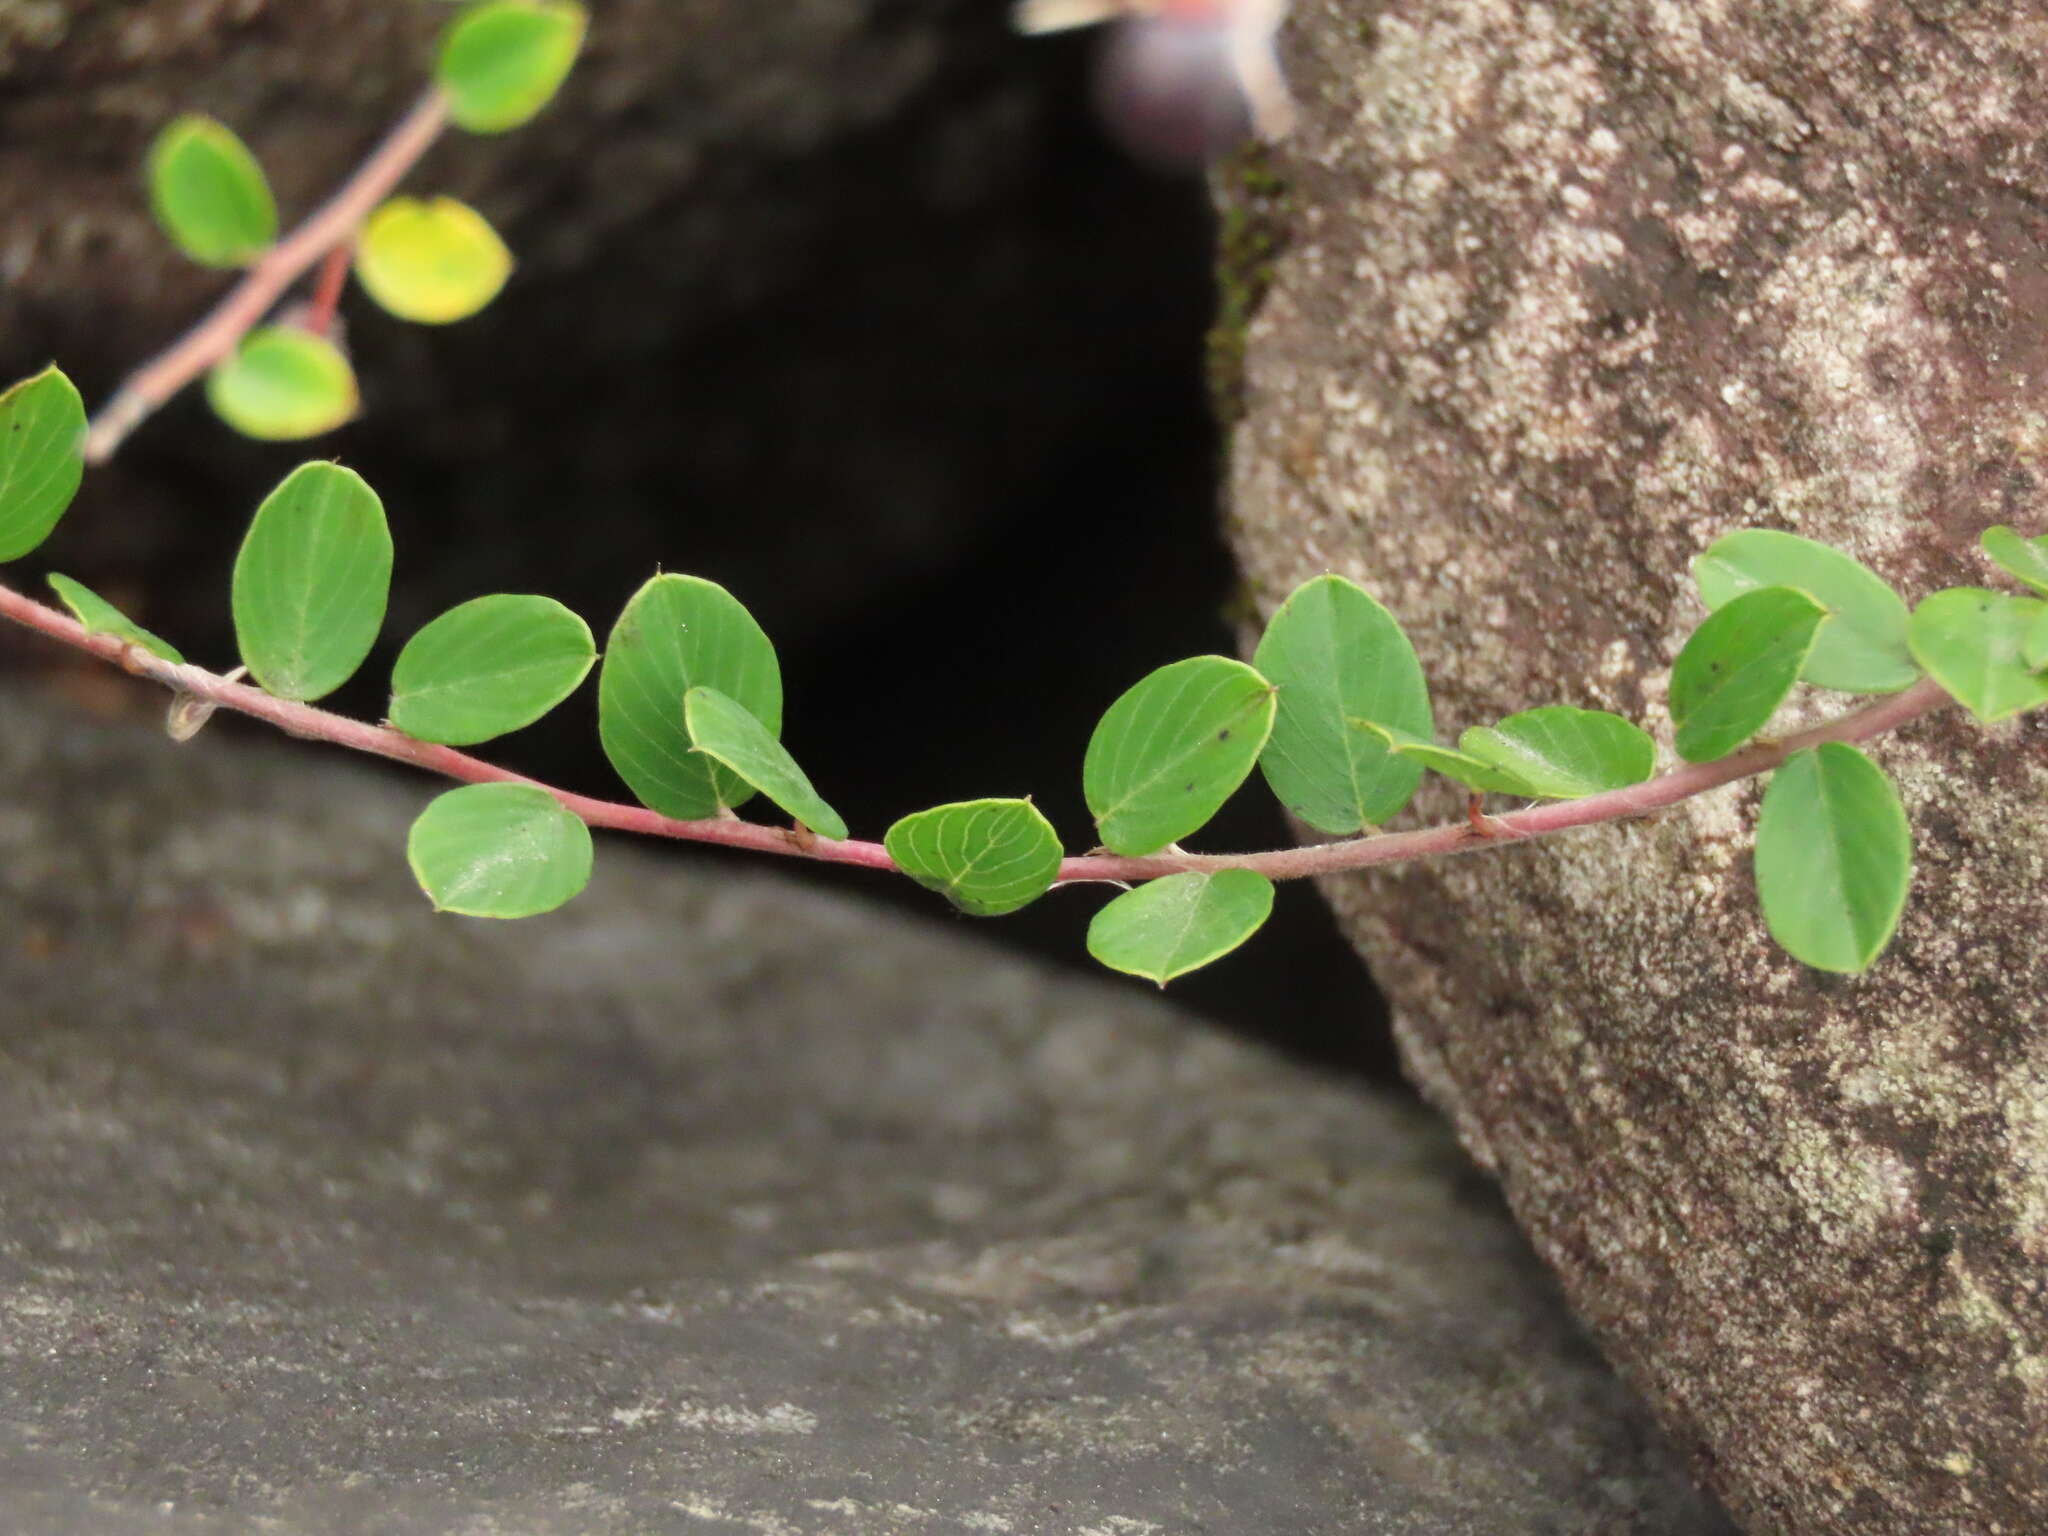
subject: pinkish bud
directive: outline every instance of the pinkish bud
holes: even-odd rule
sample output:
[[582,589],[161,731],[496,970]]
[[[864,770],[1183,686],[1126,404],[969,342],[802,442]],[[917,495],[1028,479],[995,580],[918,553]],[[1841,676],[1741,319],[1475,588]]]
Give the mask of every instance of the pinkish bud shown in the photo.
[[1013,21],[1020,31],[1036,34],[1111,22],[1113,27],[1099,65],[1096,96],[1113,131],[1136,155],[1157,163],[1189,168],[1217,158],[1253,133],[1270,140],[1285,136],[1294,120],[1292,104],[1274,50],[1274,39],[1291,0],[1017,0]]
[[1121,18],[1112,27],[1099,59],[1096,86],[1097,103],[1113,133],[1135,156],[1160,165],[1196,168],[1229,152],[1252,133],[1253,120],[1236,61],[1236,31],[1227,15],[1191,7],[1186,12]]

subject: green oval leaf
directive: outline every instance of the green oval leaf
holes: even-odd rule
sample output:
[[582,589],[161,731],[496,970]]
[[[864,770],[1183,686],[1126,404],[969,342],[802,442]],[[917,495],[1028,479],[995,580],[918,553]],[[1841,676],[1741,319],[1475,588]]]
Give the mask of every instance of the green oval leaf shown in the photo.
[[1459,739],[1462,753],[1505,771],[1522,784],[1521,793],[1544,798],[1575,799],[1643,782],[1655,773],[1656,751],[1652,737],[1629,721],[1609,713],[1564,706],[1548,706],[1511,715],[1492,727],[1468,728]]
[[596,649],[589,627],[579,616],[555,600],[543,596],[499,594],[472,599],[432,620],[410,639],[394,664],[389,719],[394,727],[421,740],[459,746],[479,743],[532,724],[569,697],[595,663]]
[[985,799],[944,805],[904,817],[891,826],[883,839],[889,855],[910,879],[941,894],[962,911],[974,916],[996,916],[1013,912],[1033,902],[1053,885],[1062,861],[1062,847],[1055,829],[1027,799]]
[[685,724],[698,752],[714,758],[810,830],[828,839],[843,840],[849,835],[846,823],[816,790],[791,755],[756,717],[721,691],[702,685],[690,688],[684,699]]
[[1721,538],[1693,561],[1693,570],[1706,606],[1716,611],[1744,593],[1771,586],[1796,588],[1809,594],[1827,609],[1800,675],[1818,687],[1856,693],[1890,693],[1909,687],[1920,676],[1907,643],[1908,610],[1903,600],[1877,575],[1844,552],[1793,534],[1769,530],[1743,530]]
[[1981,546],[1989,558],[2006,572],[2043,595],[2048,595],[2048,536],[2027,539],[2010,527],[2000,525],[1986,530],[1981,536]]
[[1241,945],[1267,921],[1275,897],[1271,880],[1251,870],[1224,870],[1214,874],[1184,873],[1159,878],[1117,897],[1095,915],[1087,934],[1089,954],[1108,968],[1150,979],[1163,987],[1168,981],[1213,962]]
[[629,601],[609,636],[599,683],[600,739],[609,761],[644,805],[676,819],[700,819],[745,803],[752,787],[725,766],[696,752],[685,721],[684,698],[693,686],[713,687],[744,707],[774,738],[781,728],[783,690],[773,645],[747,610],[721,586],[701,578],[665,574],[652,579]]
[[1909,634],[1916,658],[1944,689],[1987,724],[2048,702],[2048,676],[2040,675],[2026,657],[2027,643],[2048,605],[2039,599],[1974,588],[1953,588],[1930,595],[1914,609]]
[[0,561],[12,561],[31,553],[49,537],[75,496],[82,479],[87,420],[80,394],[64,374],[52,367],[0,393]]
[[1384,738],[1357,726],[1368,719],[1425,739],[1433,728],[1428,689],[1412,646],[1391,613],[1355,583],[1327,574],[1300,586],[1276,612],[1257,649],[1253,666],[1278,689],[1276,719],[1259,765],[1270,787],[1286,808],[1308,824],[1330,833],[1352,833],[1384,822],[1407,804],[1421,779],[1421,766],[1390,751]]
[[1689,639],[1674,664],[1669,699],[1679,756],[1690,762],[1714,761],[1733,752],[1763,728],[1795,684],[1827,610],[1805,592],[1773,585],[1736,596],[1711,615]]
[[381,501],[359,475],[333,463],[313,462],[295,469],[260,505],[236,560],[232,582],[232,613],[241,656],[258,685],[278,697],[304,701],[320,698],[346,682],[369,654],[385,616],[394,550]]
[[533,785],[499,783],[460,787],[438,796],[415,821],[408,839],[408,859],[416,879],[438,911],[504,920],[536,915],[559,908],[588,885],[593,865],[593,842],[588,827],[548,792]]
[[183,664],[185,658],[169,643],[133,622],[112,605],[82,584],[62,574],[50,573],[47,582],[88,633],[109,635],[175,664]]
[[1911,834],[1900,798],[1886,775],[1858,749],[1844,744],[1828,743],[1792,755],[1772,776],[1765,791],[1756,834],[1755,867],[1760,899],[1772,937],[1797,960],[1821,970],[1854,974],[1868,968],[1889,941],[1902,914],[1911,877]]
[[451,120],[473,133],[497,133],[519,127],[539,113],[553,98],[574,63],[588,24],[582,5],[541,0],[486,0],[469,8],[453,22],[444,37],[437,72],[438,83],[449,94]]
[[442,196],[427,202],[399,196],[383,204],[365,223],[355,254],[355,274],[365,290],[385,310],[401,319],[424,324],[445,324],[468,318],[486,307],[502,289],[512,270],[513,258],[492,225],[479,212],[454,199]]
[[1201,828],[1249,775],[1272,729],[1275,712],[1274,687],[1245,663],[1218,656],[1203,656],[1160,667],[1123,694],[1102,717],[1087,748],[1083,768],[1084,794],[1105,846],[1128,857],[1150,854]]
[[1537,793],[1512,770],[1466,752],[1441,746],[1425,738],[1372,722],[1359,722],[1360,728],[1371,732],[1387,743],[1390,751],[1478,792],[1530,796]]
[[278,238],[278,213],[261,165],[238,136],[213,118],[190,113],[176,119],[160,132],[149,151],[146,166],[151,207],[159,224],[187,256],[203,265],[228,268],[243,266],[266,251]]
[[264,441],[291,441],[316,436],[341,426],[358,412],[359,398],[354,374],[346,358],[330,340],[293,327],[275,326],[254,330],[207,377],[206,396],[210,406],[227,425],[246,436]]

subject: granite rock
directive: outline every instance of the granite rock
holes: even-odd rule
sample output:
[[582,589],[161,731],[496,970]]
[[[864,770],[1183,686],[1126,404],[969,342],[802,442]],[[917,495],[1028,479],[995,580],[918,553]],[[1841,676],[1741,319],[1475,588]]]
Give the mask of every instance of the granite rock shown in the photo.
[[[1376,592],[1412,632],[1449,731],[1546,702],[1614,709],[1664,733],[1670,658],[1702,616],[1686,567],[1715,536],[1744,525],[1784,528],[1849,549],[1910,595],[1994,579],[1973,544],[1988,523],[2043,530],[2043,366],[2048,10],[2039,4],[1734,0],[1729,3],[1302,0],[1288,42],[1308,121],[1260,197],[1287,248],[1244,280],[1269,289],[1250,332],[1234,473],[1238,549],[1266,608],[1304,577],[1335,568]],[[1499,854],[1332,882],[1328,893],[1394,1004],[1407,1067],[1489,1169],[1581,1315],[1751,1530],[1811,1536],[2013,1535],[2048,1528],[2048,1020],[2048,949],[2041,940],[2048,722],[2039,715],[1983,730],[1951,711],[1874,745],[1918,831],[1918,872],[1897,944],[1869,975],[1845,980],[1805,970],[1772,947],[1758,915],[1748,853],[1758,786],[1719,790],[1659,818]],[[1785,724],[1844,706],[1799,698]]]
[[604,845],[594,889],[558,915],[513,926],[435,918],[406,882],[399,848],[424,788],[212,732],[187,749],[11,694],[0,701],[0,1496],[12,1529],[50,1536],[171,1532],[578,1533],[1189,1532],[1721,1536],[1726,1530],[1574,1327],[1486,1187],[1421,1109],[1291,1067],[1197,1027],[1163,1001],[1018,963],[941,916],[922,924],[740,865]]

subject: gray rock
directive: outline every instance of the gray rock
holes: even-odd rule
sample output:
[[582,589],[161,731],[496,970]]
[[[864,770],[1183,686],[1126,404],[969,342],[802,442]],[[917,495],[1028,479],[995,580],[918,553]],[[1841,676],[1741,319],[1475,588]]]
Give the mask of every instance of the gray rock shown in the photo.
[[[1309,120],[1264,201],[1290,238],[1250,337],[1233,500],[1243,561],[1268,607],[1300,579],[1333,567],[1367,584],[1409,625],[1449,730],[1548,702],[1607,708],[1665,729],[1669,661],[1702,616],[1686,566],[1713,537],[1746,524],[1786,528],[1854,551],[1910,596],[1993,578],[1973,544],[1993,521],[2043,531],[2041,377],[2048,318],[2040,299],[2048,6],[1951,0],[1733,3],[1304,0],[1290,49]],[[1721,790],[1653,821],[1333,885],[1329,893],[1395,1004],[1408,1068],[1489,1168],[1596,1336],[1657,1406],[1738,1518],[1757,1531],[1887,1536],[2048,1530],[2048,948],[2041,940],[2048,718],[1980,729],[1953,711],[1875,745],[1917,828],[1919,868],[1898,944],[1865,978],[1819,976],[1774,950],[1758,917],[1748,855],[1758,787]],[[1785,719],[1814,719],[1844,702],[1801,697]]]
[[17,693],[0,700],[0,1501],[22,1533],[232,1532],[880,1532],[1713,1533],[1726,1527],[1679,1479],[1628,1398],[1584,1345],[1496,1205],[1421,1111],[1295,1070],[1192,1026],[1165,1003],[1003,958],[965,931],[884,914],[748,867],[605,845],[593,891],[554,917],[506,927],[433,917],[406,881],[399,850],[422,784],[393,785],[323,757],[247,747],[219,727],[183,750],[146,731],[86,723]]

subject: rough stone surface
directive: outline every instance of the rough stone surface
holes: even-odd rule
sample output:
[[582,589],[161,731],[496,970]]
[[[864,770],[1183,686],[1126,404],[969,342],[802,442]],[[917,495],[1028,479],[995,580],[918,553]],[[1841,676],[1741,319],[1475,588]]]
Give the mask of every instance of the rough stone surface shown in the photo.
[[[1717,0],[1713,3],[1301,0],[1289,44],[1309,123],[1275,168],[1289,183],[1290,242],[1252,332],[1234,475],[1240,553],[1268,609],[1298,580],[1332,567],[1366,583],[1409,624],[1450,730],[1546,701],[1612,708],[1665,730],[1669,658],[1700,616],[1686,562],[1724,530],[1780,526],[1851,549],[1910,594],[1987,578],[1973,535],[1996,520],[2042,531],[2048,229],[2048,10],[2037,4]],[[1756,912],[1748,855],[1755,787],[1716,792],[1654,822],[1332,886],[1329,893],[1395,1004],[1408,1067],[1488,1169],[1612,1357],[1646,1390],[1739,1519],[1759,1533],[2006,1533],[2048,1529],[2048,1012],[2039,902],[2047,875],[2048,720],[1983,729],[1948,715],[1878,745],[1921,838],[1913,898],[1895,949],[1864,979],[1821,977],[1773,951]]]
[[0,1497],[11,1529],[51,1536],[170,1532],[834,1533],[956,1532],[1723,1536],[1726,1524],[1676,1477],[1652,1430],[1576,1331],[1490,1194],[1422,1111],[1317,1078],[1204,1032],[1166,1005],[1001,958],[977,941],[760,874],[606,845],[596,887],[560,915],[511,927],[434,918],[405,881],[399,849],[422,790],[210,734],[182,752],[148,732],[87,724],[11,693],[0,704]]

